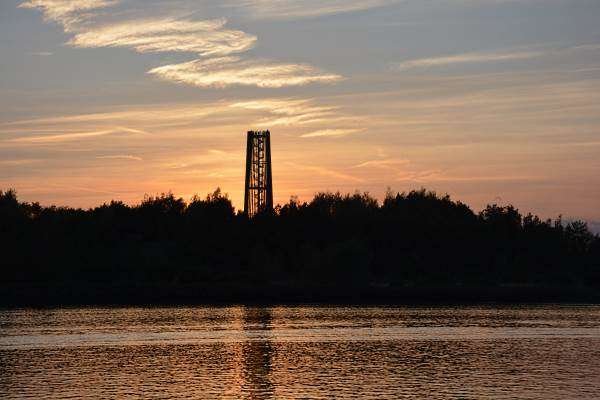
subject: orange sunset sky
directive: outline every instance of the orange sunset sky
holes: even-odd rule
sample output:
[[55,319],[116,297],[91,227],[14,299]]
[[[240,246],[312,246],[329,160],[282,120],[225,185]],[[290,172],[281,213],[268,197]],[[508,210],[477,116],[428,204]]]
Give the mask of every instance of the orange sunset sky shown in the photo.
[[478,210],[488,203],[513,203],[524,212],[530,211],[546,217],[586,218],[593,227],[600,218],[600,2],[589,0],[305,0],[226,0],[222,1],[158,0],[2,0],[0,6],[0,188],[16,188],[22,200],[81,207],[95,206],[115,198],[134,204],[146,195],[169,191],[186,199],[221,187],[240,208],[243,194],[245,132],[250,129],[271,129],[275,202],[286,202],[292,194],[306,200],[318,191],[368,191],[380,199],[388,186],[399,192],[422,187],[448,193]]

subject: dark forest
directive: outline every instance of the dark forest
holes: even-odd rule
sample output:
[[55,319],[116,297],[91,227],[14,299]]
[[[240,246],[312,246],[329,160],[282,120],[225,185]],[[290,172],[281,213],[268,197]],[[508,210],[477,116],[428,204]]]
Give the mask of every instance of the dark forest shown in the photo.
[[406,193],[388,193],[381,204],[367,193],[317,193],[310,202],[302,203],[294,198],[274,210],[251,219],[236,211],[227,196],[217,190],[204,198],[195,197],[188,203],[170,193],[148,197],[133,207],[117,201],[87,210],[59,207],[43,207],[36,203],[19,202],[14,190],[0,192],[0,238],[2,245],[2,305],[218,303],[248,302],[338,302],[343,303],[521,301],[598,301],[600,289],[600,238],[590,232],[583,221],[542,220],[531,214],[523,215],[512,206],[489,205],[478,214],[459,201],[423,189]]

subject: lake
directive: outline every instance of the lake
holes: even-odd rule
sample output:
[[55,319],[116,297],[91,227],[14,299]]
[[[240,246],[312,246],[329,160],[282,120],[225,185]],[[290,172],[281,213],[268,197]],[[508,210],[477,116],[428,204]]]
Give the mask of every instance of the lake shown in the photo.
[[409,307],[240,307],[117,308],[25,309],[0,311],[0,398],[102,398],[295,399],[363,398],[368,399],[446,399],[455,398],[478,399],[595,399],[600,398],[600,306],[554,306],[425,308]]

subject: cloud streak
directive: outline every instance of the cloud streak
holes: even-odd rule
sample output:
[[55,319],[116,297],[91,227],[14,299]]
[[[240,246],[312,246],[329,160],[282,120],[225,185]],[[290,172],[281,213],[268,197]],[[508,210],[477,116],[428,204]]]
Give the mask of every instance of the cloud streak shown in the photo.
[[99,9],[104,8],[118,4],[119,0],[28,0],[19,5],[20,8],[33,9],[39,9],[43,12],[45,20],[49,21],[53,21],[61,24],[66,32],[71,32],[78,29],[81,24],[93,15],[91,12]]
[[256,37],[241,31],[225,29],[226,19],[198,21],[180,20],[168,18],[166,19],[130,20],[124,22],[93,28],[77,34],[67,43],[71,46],[85,48],[114,47],[124,47],[131,48],[140,53],[155,52],[183,52],[196,53],[202,56],[226,55],[249,50],[256,41]]
[[280,63],[268,60],[243,60],[238,57],[223,57],[206,60],[195,60],[183,63],[163,66],[150,70],[149,73],[163,80],[187,84],[199,87],[211,87],[222,88],[235,85],[250,86],[255,86],[263,88],[279,88],[287,86],[301,86],[313,83],[332,83],[342,80],[341,76],[324,72],[307,64]]
[[303,134],[299,137],[305,138],[326,137],[341,137],[349,135],[355,133],[360,132],[360,129],[322,129],[324,130],[319,130]]
[[289,126],[326,126],[330,129],[337,129],[334,125],[343,123],[356,125],[362,122],[362,117],[348,114],[336,107],[315,104],[312,99],[266,99],[241,102],[231,104],[231,107],[261,112],[267,114],[258,121],[258,125],[266,127]]
[[463,64],[485,63],[509,61],[524,60],[547,56],[568,55],[575,52],[592,52],[600,50],[600,45],[596,44],[584,44],[582,45],[570,46],[559,48],[533,48],[529,50],[523,50],[488,52],[474,52],[445,56],[416,59],[400,62],[392,65],[391,70],[401,71],[439,67]]
[[52,135],[28,136],[11,139],[10,141],[16,143],[23,143],[38,144],[62,142],[86,139],[98,137],[115,134],[136,134],[145,133],[145,132],[135,129],[121,127],[109,129],[85,132],[67,133]]
[[361,11],[373,8],[384,6],[400,2],[400,0],[308,0],[301,1],[291,0],[279,0],[275,1],[271,0],[230,0],[225,3],[225,7],[240,8],[248,13],[251,17],[262,19],[285,19],[315,17],[351,12]]
[[342,181],[352,182],[357,183],[361,183],[365,181],[364,179],[329,168],[324,167],[316,165],[307,165],[290,162],[288,162],[285,164],[297,170],[300,170],[318,174],[327,177]]
[[[147,72],[163,80],[205,88],[224,88],[230,86],[254,86],[262,88],[280,88],[290,86],[301,86],[313,83],[334,83],[343,79],[339,75],[325,72],[308,64],[278,62],[270,60],[248,60],[230,55],[245,52],[254,47],[258,37],[242,31],[225,28],[227,22],[226,18],[196,21],[187,19],[167,18],[128,18],[119,22],[101,23],[95,21],[99,16],[96,12],[101,9],[119,4],[119,0],[30,0],[20,4],[20,8],[40,9],[44,14],[45,19],[54,21],[62,25],[65,31],[74,34],[66,44],[79,48],[106,48],[117,47],[130,48],[139,53],[178,52],[192,53],[207,58],[197,59],[182,63],[160,66]],[[349,7],[343,1],[330,1],[331,11]],[[379,2],[384,0],[357,1],[351,0],[351,7],[365,7],[368,3]],[[305,4],[301,7],[297,5],[279,3],[285,9],[306,9]],[[246,4],[262,8],[270,3]]]
[[144,160],[140,157],[131,155],[108,155],[104,156],[99,156],[95,157],[98,159],[109,160],[121,160],[138,161],[142,161]]
[[399,159],[390,158],[386,159],[379,159],[366,161],[361,163],[354,166],[354,168],[374,168],[393,169],[400,166],[405,166],[410,164],[410,161],[405,159]]
[[545,53],[541,51],[524,51],[520,52],[507,52],[485,53],[468,53],[449,56],[426,58],[410,60],[398,63],[392,66],[392,70],[402,71],[435,67],[456,65],[457,64],[480,63],[486,63],[500,61],[508,61],[528,59],[543,56]]
[[0,129],[6,134],[19,136],[3,141],[14,143],[57,143],[84,139],[96,136],[106,136],[115,131],[135,134],[158,136],[166,129],[184,133],[190,129],[217,121],[221,124],[227,120],[229,125],[250,125],[256,128],[302,126],[307,128],[314,138],[321,136],[337,136],[362,131],[364,117],[348,113],[345,109],[320,103],[310,98],[269,98],[235,102],[225,101],[206,103],[188,103],[164,105],[127,106],[127,112],[120,107],[112,111],[97,113],[52,116],[25,120],[17,120],[0,124]]

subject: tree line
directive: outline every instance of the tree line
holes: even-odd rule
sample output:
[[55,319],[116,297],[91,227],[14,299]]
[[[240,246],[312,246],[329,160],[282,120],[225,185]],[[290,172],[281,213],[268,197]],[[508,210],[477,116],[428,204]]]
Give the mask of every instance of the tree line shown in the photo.
[[321,285],[340,288],[370,288],[445,286],[456,287],[514,285],[546,285],[600,288],[600,237],[591,233],[583,221],[543,220],[532,214],[522,215],[515,207],[492,204],[477,214],[463,203],[424,189],[403,193],[388,192],[381,204],[367,193],[317,193],[310,202],[301,202],[296,198],[252,219],[235,210],[228,196],[217,190],[203,198],[196,196],[189,202],[170,193],[146,197],[136,206],[114,201],[88,210],[20,202],[14,190],[0,191],[0,230],[2,278],[5,284],[27,287],[60,285],[74,288],[144,285],[207,285],[232,284],[243,286],[278,284],[290,287]]

